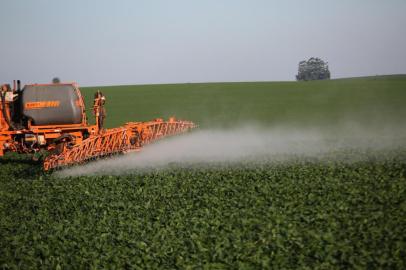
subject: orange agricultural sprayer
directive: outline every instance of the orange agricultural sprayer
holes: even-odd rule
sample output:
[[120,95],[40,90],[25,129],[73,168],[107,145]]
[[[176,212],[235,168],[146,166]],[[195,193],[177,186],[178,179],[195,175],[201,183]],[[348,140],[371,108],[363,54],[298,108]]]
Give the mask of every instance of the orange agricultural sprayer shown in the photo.
[[105,98],[100,91],[96,92],[93,105],[93,112],[96,118],[95,125],[88,125],[84,102],[78,86],[74,83],[38,84],[25,85],[21,90],[20,81],[14,81],[13,88],[6,84],[1,86],[0,97],[0,157],[6,152],[31,153],[36,159],[39,155],[44,157],[43,166],[46,171],[51,169],[80,163],[97,158],[115,154],[138,150],[144,145],[166,136],[172,135],[188,131],[197,126],[189,121],[181,121],[171,118],[167,121],[157,119],[147,122],[130,122],[120,127],[109,129],[102,128],[105,117]]

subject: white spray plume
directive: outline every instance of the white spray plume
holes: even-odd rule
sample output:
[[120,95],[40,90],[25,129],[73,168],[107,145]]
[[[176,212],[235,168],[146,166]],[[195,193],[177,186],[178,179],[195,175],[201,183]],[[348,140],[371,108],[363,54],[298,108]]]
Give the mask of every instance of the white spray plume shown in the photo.
[[141,170],[147,168],[157,168],[164,167],[172,163],[189,164],[213,162],[232,162],[247,159],[260,159],[266,156],[289,155],[318,156],[333,150],[353,148],[362,149],[372,149],[376,150],[394,148],[404,145],[404,140],[399,141],[398,132],[380,130],[367,130],[348,125],[342,128],[340,132],[322,132],[316,129],[303,129],[281,128],[264,129],[256,127],[245,127],[227,130],[198,130],[185,134],[165,139],[144,147],[138,152],[92,162],[82,166],[77,166],[60,171],[55,174],[61,177],[87,175],[101,175],[124,174],[136,170]]

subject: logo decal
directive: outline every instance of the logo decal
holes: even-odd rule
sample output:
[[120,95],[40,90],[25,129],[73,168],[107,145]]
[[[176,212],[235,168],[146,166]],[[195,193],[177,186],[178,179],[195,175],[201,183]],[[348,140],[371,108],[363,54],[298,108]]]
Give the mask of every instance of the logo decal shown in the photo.
[[37,102],[26,102],[24,106],[26,110],[39,109],[46,108],[59,107],[60,103],[60,101],[39,101]]

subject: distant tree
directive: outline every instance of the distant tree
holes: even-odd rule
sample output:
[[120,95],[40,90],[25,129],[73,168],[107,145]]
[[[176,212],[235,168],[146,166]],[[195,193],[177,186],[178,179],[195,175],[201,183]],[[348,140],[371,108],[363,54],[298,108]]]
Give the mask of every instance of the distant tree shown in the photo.
[[54,77],[52,80],[52,83],[56,84],[60,83],[60,79],[58,77]]
[[298,74],[296,76],[296,80],[301,81],[317,80],[321,80],[330,79],[330,73],[329,69],[328,64],[329,63],[325,62],[319,58],[311,57],[310,59],[306,61],[306,60],[299,62],[298,70]]

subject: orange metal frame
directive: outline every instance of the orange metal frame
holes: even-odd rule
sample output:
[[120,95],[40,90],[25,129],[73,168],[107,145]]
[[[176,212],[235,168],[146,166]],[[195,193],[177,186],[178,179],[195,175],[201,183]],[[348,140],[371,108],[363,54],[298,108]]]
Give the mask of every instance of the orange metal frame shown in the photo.
[[122,127],[110,129],[106,130],[100,134],[93,136],[70,148],[66,148],[59,154],[48,156],[44,162],[44,170],[49,170],[54,168],[66,166],[75,164],[79,164],[92,159],[111,155],[119,153],[125,153],[134,150],[139,150],[142,146],[166,136],[178,134],[189,130],[197,126],[193,123],[188,121],[178,121],[173,118],[166,122],[161,119],[157,119],[153,121],[140,123],[134,122],[128,123]]
[[[9,151],[23,153],[30,153],[45,149],[50,153],[44,160],[43,167],[45,171],[60,167],[82,163],[92,159],[111,155],[121,153],[138,150],[144,145],[166,136],[173,135],[185,132],[197,126],[189,121],[181,121],[171,118],[166,122],[161,119],[157,119],[147,122],[130,122],[121,127],[110,129],[103,129],[103,120],[105,116],[104,107],[105,99],[99,90],[96,94],[94,102],[93,111],[96,118],[96,125],[88,125],[83,98],[78,87],[75,83],[70,83],[77,92],[79,98],[76,102],[77,106],[81,107],[83,114],[81,124],[55,125],[34,126],[29,120],[27,127],[22,129],[12,129],[6,119],[10,119],[10,102],[5,102],[5,111],[0,101],[0,156],[4,155],[4,151]],[[43,136],[45,143],[42,147],[30,148],[26,147],[22,137],[28,134],[35,136]],[[33,105],[33,107],[55,105],[44,102]],[[2,86],[1,93],[5,93],[7,89]],[[46,86],[49,84],[34,84],[37,85]],[[56,142],[59,138],[63,138],[63,140]],[[8,115],[3,115],[4,110]]]

